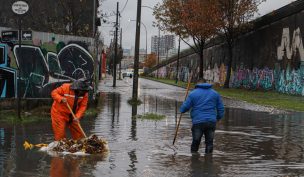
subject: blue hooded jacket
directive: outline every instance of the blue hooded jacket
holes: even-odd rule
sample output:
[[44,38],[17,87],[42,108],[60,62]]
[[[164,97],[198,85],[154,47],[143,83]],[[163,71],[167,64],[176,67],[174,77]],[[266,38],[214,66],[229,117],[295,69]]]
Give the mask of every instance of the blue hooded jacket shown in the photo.
[[223,117],[224,113],[224,107],[220,96],[216,91],[212,89],[212,85],[207,83],[202,83],[204,84],[198,84],[196,85],[194,90],[190,93],[188,97],[185,101],[180,108],[180,112],[183,113],[187,112],[190,108],[192,108],[190,114],[192,119],[192,123],[195,124],[207,122],[216,122],[216,120],[220,120]]

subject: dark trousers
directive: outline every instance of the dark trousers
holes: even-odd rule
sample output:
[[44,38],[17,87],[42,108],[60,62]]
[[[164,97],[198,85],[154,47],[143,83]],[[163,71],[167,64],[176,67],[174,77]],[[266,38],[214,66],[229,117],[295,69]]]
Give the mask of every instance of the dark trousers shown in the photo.
[[206,145],[205,149],[205,153],[212,153],[213,149],[213,144],[214,134],[216,127],[216,123],[212,122],[206,122],[204,123],[194,124],[191,129],[192,130],[192,134],[193,140],[191,146],[191,152],[196,152],[198,151],[202,136],[204,135],[205,137],[205,145]]

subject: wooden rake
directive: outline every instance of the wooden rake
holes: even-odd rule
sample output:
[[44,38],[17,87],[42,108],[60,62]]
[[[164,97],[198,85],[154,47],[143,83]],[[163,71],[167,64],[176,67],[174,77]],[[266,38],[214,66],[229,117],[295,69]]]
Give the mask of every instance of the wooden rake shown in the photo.
[[[77,119],[73,111],[67,101],[66,104],[72,115],[74,119]],[[78,122],[78,125],[81,131],[85,138],[87,138],[87,137],[80,124],[80,122]]]

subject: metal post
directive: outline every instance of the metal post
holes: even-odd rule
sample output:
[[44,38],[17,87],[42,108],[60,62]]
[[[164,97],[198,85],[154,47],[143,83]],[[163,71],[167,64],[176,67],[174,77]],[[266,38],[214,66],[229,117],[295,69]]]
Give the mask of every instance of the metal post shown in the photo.
[[[18,83],[18,79],[20,84],[21,78],[21,69],[20,64],[21,64],[19,61],[18,71],[17,88],[17,104],[18,114],[18,118],[21,119],[21,108],[20,87]],[[21,17],[20,15],[18,20],[19,26],[18,37],[19,49],[18,47],[19,51],[17,54],[20,60],[21,56],[21,34],[22,36],[21,31]]]
[[147,29],[145,25],[143,25],[145,24],[141,22],[141,24],[145,27],[146,37],[146,50],[145,55],[146,53],[145,58],[146,60],[147,58]]

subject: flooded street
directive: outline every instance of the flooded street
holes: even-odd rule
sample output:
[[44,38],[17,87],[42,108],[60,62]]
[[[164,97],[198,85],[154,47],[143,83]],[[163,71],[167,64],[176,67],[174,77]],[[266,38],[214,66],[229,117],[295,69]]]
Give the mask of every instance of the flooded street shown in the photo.
[[35,144],[42,143],[49,143],[54,140],[50,122],[43,122],[12,126],[1,123],[0,128],[0,177],[13,176],[53,176],[59,177],[68,176],[72,177],[85,176],[117,176],[143,177],[178,176],[182,177],[193,176],[274,176],[304,176],[304,113],[299,113],[280,115],[230,108],[225,108],[225,116],[222,122],[218,124],[215,136],[214,154],[210,156],[205,156],[203,140],[198,154],[190,154],[190,147],[192,139],[191,134],[191,122],[189,112],[183,116],[175,146],[172,146],[177,120],[179,116],[179,107],[184,99],[185,89],[166,85],[143,79],[139,79],[139,97],[143,102],[137,109],[137,114],[142,115],[146,113],[155,113],[167,116],[163,120],[157,121],[132,118],[132,106],[126,102],[132,97],[132,79],[126,78],[122,80],[118,80],[116,89],[112,88],[112,80],[104,80],[100,83],[101,99],[101,111],[96,118],[85,118],[80,122],[87,135],[94,134],[106,138],[109,143],[110,152],[107,158],[92,155],[88,156],[53,156],[35,150],[25,151],[22,145],[25,140]]

